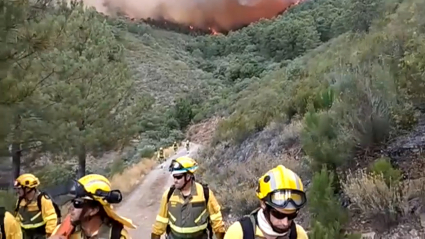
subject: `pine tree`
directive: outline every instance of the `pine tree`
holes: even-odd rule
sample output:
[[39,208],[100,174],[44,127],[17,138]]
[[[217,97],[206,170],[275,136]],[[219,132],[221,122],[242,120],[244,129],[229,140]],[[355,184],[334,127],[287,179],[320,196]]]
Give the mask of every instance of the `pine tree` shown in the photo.
[[135,94],[132,77],[131,77],[123,54],[124,50],[122,46],[115,38],[111,28],[94,10],[90,9],[85,10],[81,4],[74,4],[69,12],[59,17],[57,21],[62,21],[65,25],[56,50],[51,52],[44,60],[45,64],[54,71],[54,79],[44,86],[42,91],[52,103],[48,110],[49,114],[48,118],[53,125],[55,131],[51,137],[55,139],[58,147],[73,156],[78,156],[79,166],[78,176],[84,175],[86,170],[86,154],[101,152],[114,148],[120,142],[126,142],[138,132],[138,117],[142,112],[150,107],[152,102],[148,99]]
[[[34,140],[37,134],[33,134],[35,129],[42,129],[38,124],[39,119],[34,113],[36,112],[35,108],[42,106],[39,90],[45,80],[46,81],[52,74],[47,72],[40,58],[42,54],[52,47],[59,31],[57,31],[53,19],[44,17],[51,9],[42,1],[31,2],[27,1],[0,0],[0,43],[1,47],[0,54],[0,156],[4,156],[9,154],[8,146],[11,145],[11,155],[13,159],[13,171],[15,178],[20,172],[20,156],[24,148],[39,140]],[[36,126],[30,130],[31,126]]]

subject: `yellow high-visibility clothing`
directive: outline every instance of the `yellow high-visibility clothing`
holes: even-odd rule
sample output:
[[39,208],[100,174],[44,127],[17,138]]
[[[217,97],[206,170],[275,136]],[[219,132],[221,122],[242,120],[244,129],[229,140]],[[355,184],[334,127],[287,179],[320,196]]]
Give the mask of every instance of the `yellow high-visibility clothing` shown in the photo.
[[22,234],[21,227],[19,223],[16,219],[11,213],[7,212],[5,212],[3,222],[5,235],[0,236],[0,238],[13,239],[22,239]]
[[221,212],[221,208],[211,190],[209,190],[209,199],[206,206],[202,184],[193,181],[191,191],[191,195],[185,198],[179,189],[175,189],[167,204],[167,200],[168,190],[163,194],[158,215],[152,229],[152,233],[156,235],[161,235],[165,233],[168,225],[170,229],[171,238],[180,236],[186,238],[202,238],[206,233],[209,220],[214,233],[224,233],[225,229]]
[[37,203],[37,199],[38,195],[36,195],[33,200],[28,203],[26,199],[22,199],[18,207],[17,217],[22,229],[23,238],[36,238],[47,234],[51,234],[56,227],[58,222],[57,215],[52,201],[44,196],[41,197],[41,207],[39,210]]

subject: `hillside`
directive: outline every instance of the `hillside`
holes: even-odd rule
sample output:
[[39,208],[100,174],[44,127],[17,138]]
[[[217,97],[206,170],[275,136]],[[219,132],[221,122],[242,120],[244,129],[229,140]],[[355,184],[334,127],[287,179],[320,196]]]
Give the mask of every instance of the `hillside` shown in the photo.
[[[0,25],[4,39],[12,39],[0,56],[0,70],[4,69],[0,79],[0,107],[2,125],[11,126],[0,128],[0,145],[2,149],[11,144],[11,155],[4,149],[4,158],[12,156],[15,173],[21,160],[25,171],[36,170],[35,165],[46,164],[46,156],[52,164],[38,172],[46,183],[60,183],[75,176],[74,169],[87,165],[89,171],[112,175],[138,162],[144,157],[151,157],[157,148],[171,145],[173,141],[188,137],[204,146],[200,160],[202,180],[214,187],[229,222],[255,208],[258,203],[253,192],[258,176],[277,164],[283,164],[300,174],[307,188],[309,204],[297,220],[311,232],[311,238],[343,238],[347,234],[373,231],[381,238],[423,238],[425,233],[421,225],[424,181],[422,153],[425,129],[424,107],[425,3],[419,0],[313,0],[300,3],[274,19],[260,21],[226,34],[203,35],[180,33],[126,18],[106,17],[92,10],[83,11],[82,7],[45,9],[29,23],[22,19],[35,13],[10,5],[21,16],[13,26]],[[29,29],[37,39],[23,34]],[[187,32],[187,25],[182,25],[182,32]],[[15,62],[25,62],[25,68]]]
[[[215,129],[215,134],[208,139],[211,143],[210,148],[205,150],[203,157],[204,179],[217,189],[225,206],[225,212],[236,217],[249,212],[257,205],[255,195],[245,189],[254,187],[256,178],[266,169],[280,162],[298,172],[303,178],[308,189],[309,197],[308,214],[302,215],[299,220],[304,226],[310,229],[313,238],[341,238],[343,232],[376,232],[377,238],[422,238],[424,234],[420,221],[424,218],[420,206],[423,202],[423,163],[422,158],[423,138],[423,72],[424,18],[425,5],[420,1],[323,1],[308,1],[275,20],[260,22],[221,38],[209,37],[200,39],[193,45],[192,52],[202,51],[202,57],[216,75],[228,81],[229,87],[226,96],[213,103],[215,112],[224,118]],[[195,127],[188,133],[195,136],[204,130]],[[220,64],[229,64],[224,74],[220,74]]]

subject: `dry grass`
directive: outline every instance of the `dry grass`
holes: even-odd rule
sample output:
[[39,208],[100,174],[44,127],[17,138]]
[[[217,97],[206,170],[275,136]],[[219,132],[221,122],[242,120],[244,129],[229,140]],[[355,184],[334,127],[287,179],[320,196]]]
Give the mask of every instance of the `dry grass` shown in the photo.
[[190,126],[188,130],[187,131],[186,137],[190,139],[192,141],[197,143],[206,145],[210,144],[212,140],[215,133],[215,131],[220,120],[220,118],[218,117],[214,117],[210,119],[209,119],[197,124]]
[[164,151],[164,157],[167,158],[173,156],[175,153],[173,147],[167,147],[169,148],[165,148]]
[[349,173],[346,182],[342,182],[343,190],[354,204],[360,211],[364,215],[375,220],[378,224],[375,226],[382,227],[386,227],[390,226],[409,214],[411,210],[411,205],[410,203],[412,199],[422,197],[423,191],[425,187],[423,181],[419,182],[410,180],[391,183],[389,186],[382,175],[376,174],[367,174],[364,170],[360,170],[355,173]]
[[134,189],[149,172],[157,165],[157,161],[153,159],[142,159],[139,163],[135,165],[124,170],[122,173],[114,175],[111,180],[112,188],[115,189],[119,189],[123,194],[127,194],[134,190]]
[[[123,194],[127,194],[133,191],[134,189],[143,179],[158,163],[157,152],[152,158],[148,159],[142,159],[139,163],[132,166],[126,169],[121,173],[114,175],[111,180],[112,188],[120,190]],[[165,158],[167,158],[175,154],[175,153],[172,147],[164,148],[164,154]]]

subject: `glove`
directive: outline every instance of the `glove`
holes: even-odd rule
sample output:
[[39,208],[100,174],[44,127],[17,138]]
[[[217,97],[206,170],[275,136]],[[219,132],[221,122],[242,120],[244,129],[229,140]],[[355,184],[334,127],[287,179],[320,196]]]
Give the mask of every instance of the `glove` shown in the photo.
[[221,233],[216,233],[215,235],[217,239],[224,239],[225,233],[223,232],[219,232]]
[[153,233],[151,235],[151,239],[160,239],[161,236],[159,235],[157,235]]

